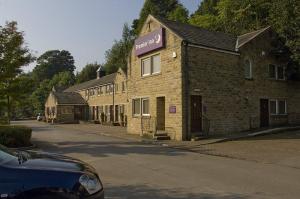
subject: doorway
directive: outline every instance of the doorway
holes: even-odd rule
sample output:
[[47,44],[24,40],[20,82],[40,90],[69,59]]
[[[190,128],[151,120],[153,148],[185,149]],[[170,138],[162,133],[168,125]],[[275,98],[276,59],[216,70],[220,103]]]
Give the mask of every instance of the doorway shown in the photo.
[[201,132],[202,130],[202,97],[198,95],[191,95],[191,105],[190,109],[191,113],[191,132],[194,133]]
[[260,127],[268,127],[269,125],[269,100],[267,99],[260,99]]
[[115,105],[115,122],[118,122],[119,120],[119,105]]
[[157,118],[157,130],[161,130],[164,131],[165,129],[165,97],[157,97],[157,104],[156,108]]

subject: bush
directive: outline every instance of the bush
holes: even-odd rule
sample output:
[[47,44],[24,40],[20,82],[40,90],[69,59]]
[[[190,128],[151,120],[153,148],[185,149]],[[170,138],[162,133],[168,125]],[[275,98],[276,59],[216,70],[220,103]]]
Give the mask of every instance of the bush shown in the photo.
[[0,125],[0,144],[1,144],[8,147],[21,147],[30,146],[31,144],[30,140],[31,138],[32,133],[32,129],[24,126],[2,125]]

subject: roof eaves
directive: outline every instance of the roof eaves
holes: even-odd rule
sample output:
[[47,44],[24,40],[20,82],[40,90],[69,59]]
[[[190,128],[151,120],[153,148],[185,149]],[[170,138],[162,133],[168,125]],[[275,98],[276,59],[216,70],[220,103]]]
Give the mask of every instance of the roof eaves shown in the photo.
[[[249,42],[258,36],[262,33],[269,29],[271,26],[268,26],[268,27],[255,31],[250,32],[242,35],[238,36],[237,41],[237,47],[236,45],[237,49],[238,49],[243,46],[247,43]],[[238,42],[240,37],[253,33],[253,32],[257,32],[257,33],[253,35],[253,36],[249,38],[244,42],[240,44]]]

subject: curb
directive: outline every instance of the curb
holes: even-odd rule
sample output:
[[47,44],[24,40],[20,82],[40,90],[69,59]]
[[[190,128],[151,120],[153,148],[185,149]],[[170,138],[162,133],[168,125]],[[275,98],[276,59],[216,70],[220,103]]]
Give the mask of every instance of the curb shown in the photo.
[[296,126],[294,127],[288,127],[282,128],[284,127],[278,128],[270,129],[257,132],[251,133],[245,135],[237,136],[236,137],[220,139],[220,140],[208,143],[207,144],[221,143],[224,142],[230,141],[237,140],[245,138],[249,138],[253,137],[266,135],[271,134],[280,133],[286,131],[291,131],[300,130],[300,126]]

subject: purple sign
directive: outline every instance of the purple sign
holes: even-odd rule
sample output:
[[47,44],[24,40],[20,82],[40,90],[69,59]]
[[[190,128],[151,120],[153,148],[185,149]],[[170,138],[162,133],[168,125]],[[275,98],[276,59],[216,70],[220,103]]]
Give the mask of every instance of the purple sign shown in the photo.
[[170,106],[169,109],[169,113],[176,113],[176,106]]
[[140,37],[135,40],[135,44],[134,44],[136,55],[139,56],[141,55],[158,49],[164,47],[164,39],[165,41],[164,34],[164,29],[162,28],[159,29],[154,31],[144,36]]

